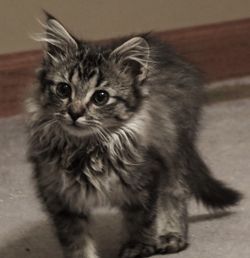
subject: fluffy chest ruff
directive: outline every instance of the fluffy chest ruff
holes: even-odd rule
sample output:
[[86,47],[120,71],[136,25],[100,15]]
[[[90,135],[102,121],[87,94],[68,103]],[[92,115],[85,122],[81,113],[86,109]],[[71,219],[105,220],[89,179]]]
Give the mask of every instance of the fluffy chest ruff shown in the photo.
[[39,134],[33,134],[31,138],[32,146],[29,152],[31,161],[35,164],[35,176],[41,197],[52,204],[57,201],[66,204],[67,208],[74,212],[81,213],[93,208],[103,206],[114,206],[118,207],[135,201],[135,195],[140,194],[140,199],[144,200],[144,188],[147,183],[140,172],[140,168],[144,163],[144,149],[140,146],[132,135],[124,131],[120,131],[110,137],[107,143],[86,141],[67,141],[65,137],[61,136],[57,133],[44,134],[44,138]]

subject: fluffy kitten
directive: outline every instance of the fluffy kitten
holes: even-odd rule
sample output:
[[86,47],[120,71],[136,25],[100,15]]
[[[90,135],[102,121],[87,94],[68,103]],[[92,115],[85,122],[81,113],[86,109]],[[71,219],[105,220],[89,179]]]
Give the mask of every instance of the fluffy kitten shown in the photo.
[[197,151],[195,145],[202,98],[202,83],[198,72],[189,64],[184,61],[167,46],[149,35],[141,35],[122,39],[106,46],[90,44],[73,37],[54,16],[47,15],[46,30],[40,40],[46,43],[43,61],[32,96],[27,100],[29,143],[29,158],[34,168],[34,176],[40,197],[52,219],[66,258],[94,258],[98,256],[89,232],[89,218],[94,207],[107,205],[117,207],[123,212],[130,238],[127,244],[121,249],[120,257],[127,258],[149,256],[158,253],[178,252],[187,246],[187,201],[192,195],[210,208],[225,208],[238,202],[240,198],[239,193],[227,187],[212,176]]

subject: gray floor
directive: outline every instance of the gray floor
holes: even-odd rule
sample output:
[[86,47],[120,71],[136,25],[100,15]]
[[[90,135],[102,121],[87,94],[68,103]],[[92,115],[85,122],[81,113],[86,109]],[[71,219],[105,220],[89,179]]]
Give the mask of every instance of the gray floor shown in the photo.
[[[190,209],[190,245],[188,249],[178,254],[169,255],[168,257],[179,258],[212,258],[216,257],[235,258],[250,258],[250,203],[249,198],[250,186],[250,99],[231,101],[211,104],[205,108],[204,121],[199,144],[204,157],[216,175],[244,193],[245,198],[239,206],[234,208],[229,213],[211,215],[202,207],[191,202]],[[0,258],[43,258],[56,257],[61,258],[60,248],[53,234],[52,228],[49,224],[47,218],[35,196],[31,178],[31,170],[25,159],[25,137],[22,117],[0,119],[0,142],[1,146],[0,155]],[[93,227],[93,233],[97,241],[101,257],[114,258],[121,244],[125,240],[119,215],[112,213],[102,213],[96,215]]]

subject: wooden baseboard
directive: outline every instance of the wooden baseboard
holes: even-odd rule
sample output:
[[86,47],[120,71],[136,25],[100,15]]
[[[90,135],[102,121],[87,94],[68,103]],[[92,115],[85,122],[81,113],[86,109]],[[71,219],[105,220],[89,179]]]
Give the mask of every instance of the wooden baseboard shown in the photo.
[[159,35],[162,39],[174,45],[177,51],[199,67],[205,73],[206,78],[209,82],[219,80],[244,76],[250,74],[250,18],[246,19],[221,23],[202,26],[166,32],[160,32]]
[[[232,77],[238,77],[250,74],[250,19],[242,19],[244,20],[233,21],[190,28],[160,32],[156,33],[162,40],[172,44],[179,53],[184,56],[198,67],[204,72],[207,81],[212,81],[226,79]],[[39,65],[42,55],[40,50],[34,50],[18,53],[0,55],[0,116],[8,116],[20,113],[22,109],[22,104],[24,93],[34,79],[35,70]]]

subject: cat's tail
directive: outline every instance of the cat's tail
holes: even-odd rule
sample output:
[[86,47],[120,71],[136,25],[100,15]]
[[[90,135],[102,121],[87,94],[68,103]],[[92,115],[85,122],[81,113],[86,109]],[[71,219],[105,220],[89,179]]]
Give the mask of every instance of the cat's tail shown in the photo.
[[196,151],[193,152],[194,157],[192,157],[192,162],[189,162],[190,168],[191,170],[189,174],[186,178],[190,188],[193,194],[197,201],[201,201],[207,208],[218,209],[224,209],[231,206],[236,205],[242,198],[242,194],[236,190],[229,187],[219,180],[213,177],[206,164],[205,163]]

